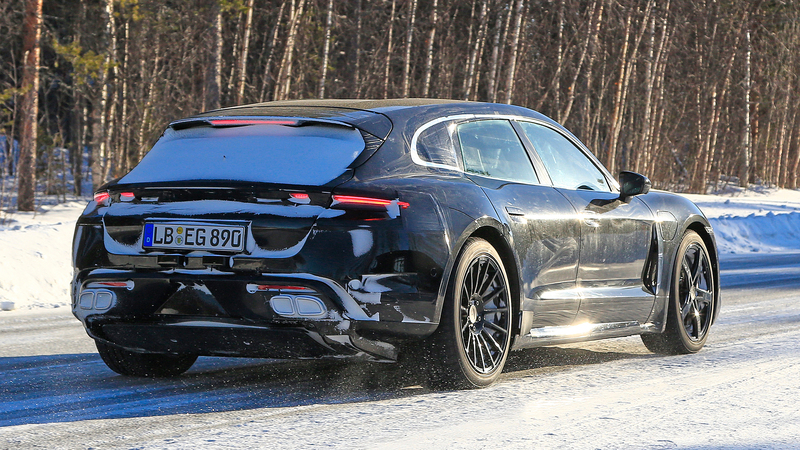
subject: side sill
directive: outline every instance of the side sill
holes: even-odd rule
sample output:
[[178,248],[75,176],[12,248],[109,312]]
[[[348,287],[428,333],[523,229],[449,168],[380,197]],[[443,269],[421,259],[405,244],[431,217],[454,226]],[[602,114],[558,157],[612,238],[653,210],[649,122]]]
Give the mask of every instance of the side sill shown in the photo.
[[637,322],[616,322],[612,323],[592,324],[588,323],[577,325],[544,327],[531,329],[529,333],[517,337],[514,342],[513,349],[526,348],[580,342],[641,334],[645,332],[652,332],[652,328]]

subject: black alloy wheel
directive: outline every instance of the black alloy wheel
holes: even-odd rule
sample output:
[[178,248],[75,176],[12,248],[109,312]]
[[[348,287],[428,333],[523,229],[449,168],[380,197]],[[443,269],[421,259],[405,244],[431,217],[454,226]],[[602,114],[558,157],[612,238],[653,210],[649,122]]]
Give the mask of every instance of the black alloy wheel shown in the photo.
[[495,249],[484,239],[471,238],[465,245],[456,267],[456,271],[442,315],[440,326],[435,334],[434,346],[442,351],[431,360],[436,362],[433,373],[433,384],[443,387],[470,388],[487,386],[496,381],[503,369],[510,347],[512,328],[512,306],[508,280],[501,258]]
[[683,259],[678,284],[678,294],[681,317],[685,332],[691,341],[698,342],[704,339],[708,331],[711,321],[711,315],[714,297],[709,260],[705,250],[698,243],[694,242],[686,249]]
[[685,354],[698,352],[705,344],[713,317],[715,305],[715,290],[713,269],[708,251],[703,241],[695,231],[687,231],[678,249],[672,284],[666,331],[659,335],[648,334],[642,335],[642,340],[652,352],[668,354]]

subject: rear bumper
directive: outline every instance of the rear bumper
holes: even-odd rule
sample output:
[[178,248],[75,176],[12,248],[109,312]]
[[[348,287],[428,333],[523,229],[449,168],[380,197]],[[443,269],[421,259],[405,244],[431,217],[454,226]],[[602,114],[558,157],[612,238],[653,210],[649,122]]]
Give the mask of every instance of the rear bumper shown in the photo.
[[372,313],[351,295],[352,291],[331,280],[308,274],[272,274],[250,275],[225,273],[209,269],[201,271],[192,270],[146,271],[107,269],[77,271],[72,290],[72,310],[93,338],[130,350],[160,353],[283,358],[300,357],[357,356],[386,360],[396,360],[398,342],[423,338],[433,332],[437,324],[406,319],[402,321],[381,321],[379,313]]

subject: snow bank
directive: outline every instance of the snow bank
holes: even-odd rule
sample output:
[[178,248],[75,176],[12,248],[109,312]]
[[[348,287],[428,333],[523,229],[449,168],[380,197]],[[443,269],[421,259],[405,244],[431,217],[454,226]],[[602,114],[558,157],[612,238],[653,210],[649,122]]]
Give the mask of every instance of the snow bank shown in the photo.
[[16,212],[0,226],[0,309],[5,310],[17,309],[22,310],[46,309],[68,307],[70,300],[69,289],[72,276],[71,259],[71,243],[76,219],[85,207],[86,201],[75,201],[44,208],[44,212],[32,213]]
[[716,235],[720,253],[764,252],[768,253],[793,251],[800,250],[800,212],[793,212],[785,214],[777,214],[769,212],[761,217],[753,213],[745,217],[724,216],[710,220]]
[[756,252],[767,253],[800,251],[800,191],[783,189],[756,187],[758,188],[745,191],[740,188],[728,188],[726,192],[716,195],[683,195],[697,204],[709,219],[715,231],[720,253],[739,253]]
[[[38,213],[13,213],[0,228],[0,310],[14,309],[19,312],[69,307],[69,288],[72,275],[71,260],[71,244],[75,221],[85,207],[86,200],[77,200],[54,206],[43,206]],[[800,251],[800,191],[771,189],[727,193],[720,195],[685,195],[696,202],[709,218],[716,232],[720,253],[767,253]],[[0,314],[10,314],[1,310]]]

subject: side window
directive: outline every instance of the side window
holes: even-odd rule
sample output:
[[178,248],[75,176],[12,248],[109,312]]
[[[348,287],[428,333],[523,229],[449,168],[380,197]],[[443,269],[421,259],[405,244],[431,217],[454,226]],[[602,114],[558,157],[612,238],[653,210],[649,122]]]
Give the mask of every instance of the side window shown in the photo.
[[465,171],[494,178],[532,184],[538,183],[538,178],[535,173],[530,160],[522,144],[512,126],[507,120],[483,120],[460,124],[457,129]]
[[573,189],[583,189],[601,191],[610,191],[610,188],[603,174],[585,154],[560,133],[548,127],[529,122],[519,122],[522,128],[536,150],[549,174],[555,187]]
[[450,122],[444,122],[433,125],[421,132],[417,139],[416,146],[416,152],[422,161],[438,164],[446,165],[455,168],[459,166],[456,155],[454,146],[447,126]]

